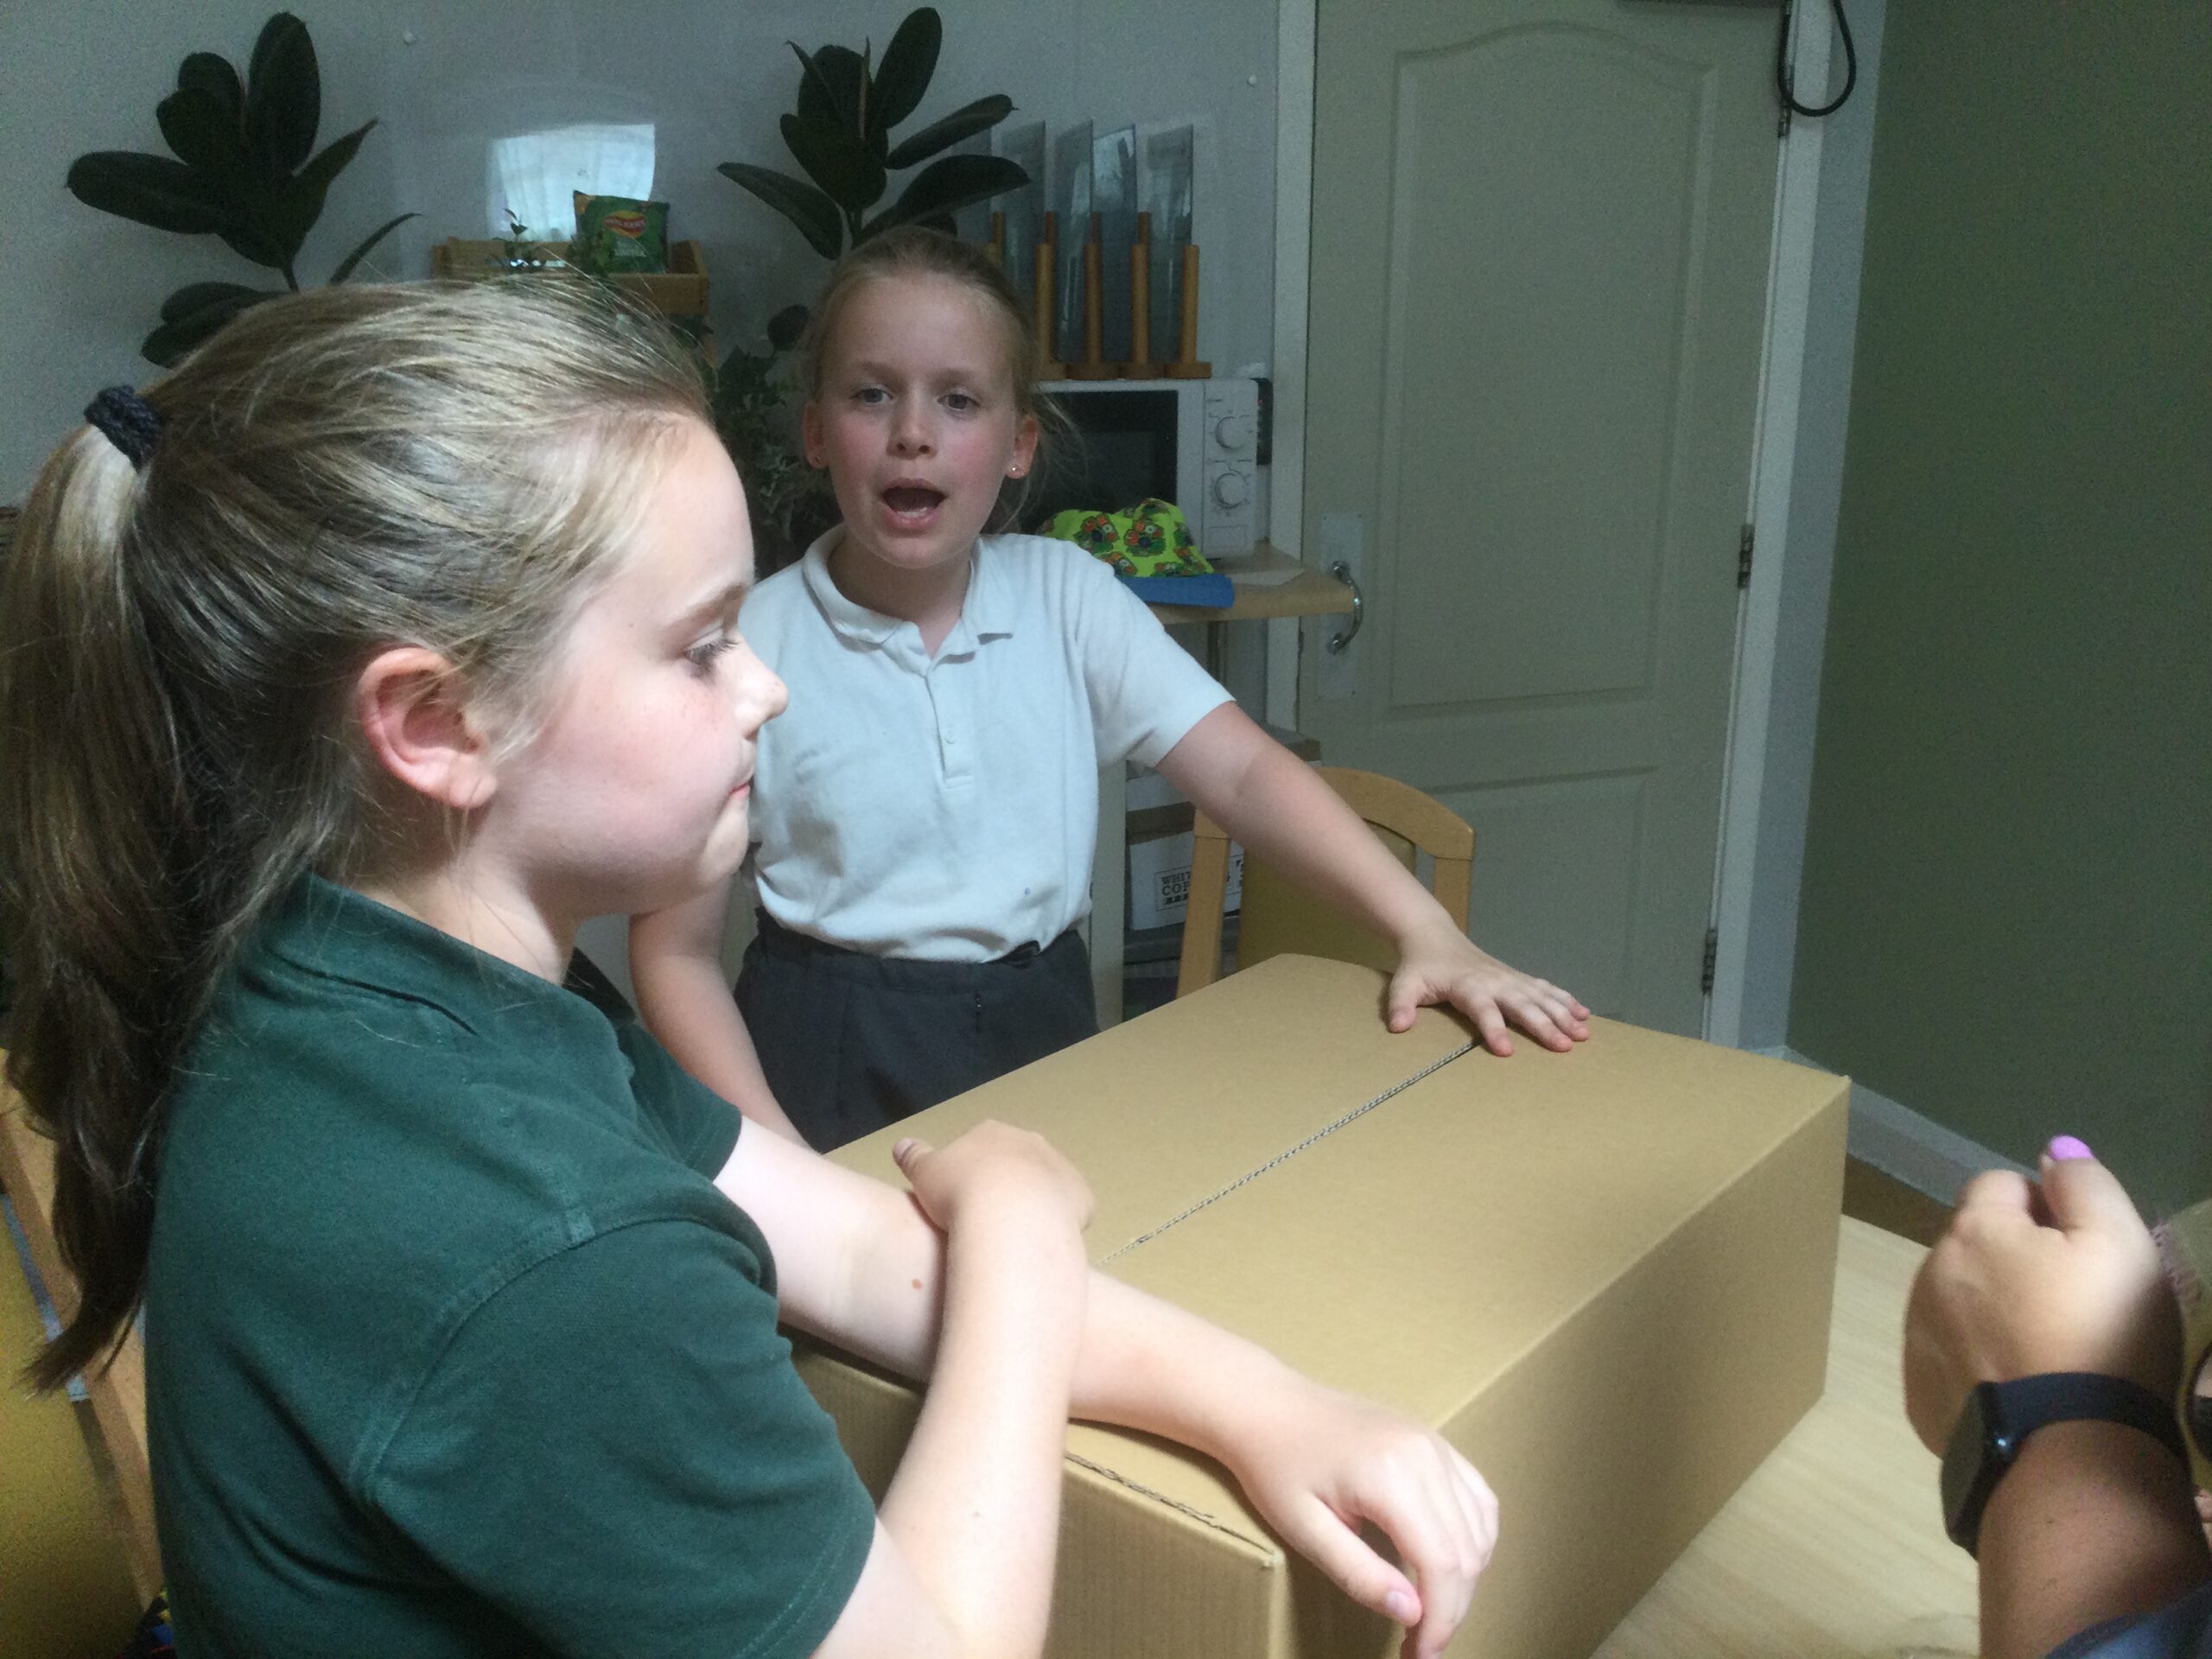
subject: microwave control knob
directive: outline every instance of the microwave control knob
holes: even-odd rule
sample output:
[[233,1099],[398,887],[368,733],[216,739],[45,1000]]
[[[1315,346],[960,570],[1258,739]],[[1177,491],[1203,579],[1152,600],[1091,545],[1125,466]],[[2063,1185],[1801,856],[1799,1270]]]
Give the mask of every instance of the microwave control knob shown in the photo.
[[1244,474],[1233,471],[1224,471],[1213,480],[1212,492],[1215,499],[1221,506],[1232,508],[1243,505],[1249,497],[1249,483]]
[[1222,448],[1234,452],[1249,448],[1254,437],[1253,423],[1250,417],[1243,415],[1230,415],[1220,419],[1216,424],[1215,434],[1217,441]]

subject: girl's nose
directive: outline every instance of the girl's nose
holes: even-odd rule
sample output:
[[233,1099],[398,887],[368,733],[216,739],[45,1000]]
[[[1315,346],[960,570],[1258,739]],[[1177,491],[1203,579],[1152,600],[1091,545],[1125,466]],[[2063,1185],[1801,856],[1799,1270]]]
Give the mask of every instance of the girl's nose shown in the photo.
[[909,402],[902,404],[893,421],[892,441],[895,450],[903,455],[927,453],[932,446],[929,425],[923,411]]
[[737,677],[735,701],[741,719],[756,728],[783,712],[789,702],[786,684],[747,645],[742,646],[745,657],[742,672]]

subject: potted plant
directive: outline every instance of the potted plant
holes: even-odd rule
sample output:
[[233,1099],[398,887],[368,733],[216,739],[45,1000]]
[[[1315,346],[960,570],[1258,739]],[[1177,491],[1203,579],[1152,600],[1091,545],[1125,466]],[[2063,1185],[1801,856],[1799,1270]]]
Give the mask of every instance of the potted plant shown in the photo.
[[[922,6],[900,22],[879,63],[867,41],[860,50],[831,43],[810,53],[790,42],[801,67],[795,108],[779,118],[783,141],[804,176],[743,162],[724,162],[718,170],[780,213],[826,261],[895,226],[918,222],[950,231],[956,212],[1028,183],[1026,169],[1001,156],[944,151],[1001,124],[1015,107],[1003,93],[980,98],[894,142],[892,131],[918,111],[935,73],[944,36],[938,10]],[[735,348],[717,365],[713,401],[719,430],[746,480],[761,569],[768,572],[788,562],[834,519],[834,506],[821,477],[806,466],[793,445],[789,378],[779,362],[801,339],[809,318],[806,306],[785,307],[768,322],[766,353]],[[892,175],[918,168],[888,207],[879,207],[890,190]]]
[[[1026,170],[1005,157],[969,153],[945,156],[942,152],[1001,123],[1015,106],[1003,93],[978,99],[893,144],[891,130],[917,111],[934,74],[942,43],[942,21],[934,8],[921,7],[901,21],[878,66],[871,51],[828,44],[810,54],[791,42],[802,68],[796,109],[779,120],[784,142],[805,178],[743,162],[724,162],[718,169],[789,219],[815,251],[827,259],[896,225],[934,223],[949,231],[955,212],[1029,182]],[[870,213],[888,191],[891,175],[927,162],[889,207]]]
[[[190,283],[170,294],[140,349],[151,362],[169,366],[242,310],[301,286],[296,268],[302,248],[321,214],[328,188],[377,124],[374,119],[316,150],[321,117],[321,72],[306,25],[289,13],[277,13],[261,29],[245,76],[217,53],[194,52],[180,66],[175,89],[157,105],[156,120],[174,157],[126,151],[99,151],[78,157],[67,175],[67,189],[94,208],[168,232],[218,236],[243,258],[283,276],[283,289],[224,282]],[[401,213],[380,226],[339,262],[329,281],[343,283],[381,239],[415,214]]]

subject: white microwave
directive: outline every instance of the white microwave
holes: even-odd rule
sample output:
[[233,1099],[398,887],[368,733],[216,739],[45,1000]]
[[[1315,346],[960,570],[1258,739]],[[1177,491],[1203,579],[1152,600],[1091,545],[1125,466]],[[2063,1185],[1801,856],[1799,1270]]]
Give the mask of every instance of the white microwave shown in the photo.
[[1047,438],[1045,461],[1024,512],[1025,528],[1033,528],[1065,508],[1123,511],[1148,496],[1170,500],[1183,511],[1202,554],[1229,556],[1249,550],[1262,533],[1261,383],[1249,378],[1221,377],[1210,378],[1048,382],[1039,388],[1065,412],[1076,435]]

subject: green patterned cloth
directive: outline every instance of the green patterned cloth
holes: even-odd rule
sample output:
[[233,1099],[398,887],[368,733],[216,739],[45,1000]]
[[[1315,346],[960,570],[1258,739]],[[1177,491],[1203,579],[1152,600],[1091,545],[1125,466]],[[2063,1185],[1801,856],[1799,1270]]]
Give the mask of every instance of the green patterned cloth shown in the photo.
[[1119,574],[1131,578],[1211,575],[1214,569],[1198,550],[1184,513],[1173,504],[1148,498],[1134,507],[1119,512],[1072,509],[1057,514],[1046,527],[1046,535],[1073,543],[1110,565]]

